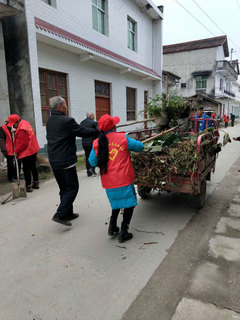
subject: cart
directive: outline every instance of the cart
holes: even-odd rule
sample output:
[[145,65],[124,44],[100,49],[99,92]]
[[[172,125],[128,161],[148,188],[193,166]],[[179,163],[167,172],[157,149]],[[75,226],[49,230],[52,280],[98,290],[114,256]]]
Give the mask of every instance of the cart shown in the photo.
[[[166,182],[159,181],[159,186],[154,185],[154,189],[158,189],[161,191],[177,191],[191,195],[192,204],[195,208],[199,209],[203,207],[205,203],[206,191],[207,186],[206,181],[211,179],[211,173],[215,171],[215,166],[217,155],[220,150],[218,144],[219,136],[218,125],[216,120],[212,119],[199,119],[191,118],[191,127],[188,129],[187,134],[193,134],[198,135],[196,152],[199,157],[194,170],[183,175],[178,174],[178,172],[174,172]],[[143,199],[149,198],[150,193],[153,188],[151,185],[140,183],[142,184],[137,183],[137,189],[139,196]],[[206,125],[207,129],[211,124],[211,131],[205,131],[201,134],[199,134],[199,127],[202,120],[206,121]],[[215,151],[211,153],[206,157],[204,151],[205,145],[218,147],[219,148],[213,148]],[[141,136],[139,131],[136,136],[137,137]],[[133,132],[131,132],[131,136],[133,136]]]

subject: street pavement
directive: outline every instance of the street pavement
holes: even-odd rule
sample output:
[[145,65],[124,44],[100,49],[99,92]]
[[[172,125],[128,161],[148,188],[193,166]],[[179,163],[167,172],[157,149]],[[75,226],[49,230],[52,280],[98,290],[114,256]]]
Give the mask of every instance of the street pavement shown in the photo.
[[[86,320],[119,320],[125,315],[126,319],[161,319],[187,320],[204,319],[193,317],[188,308],[195,305],[203,308],[201,299],[196,299],[191,290],[201,290],[196,286],[190,288],[188,294],[184,295],[181,290],[166,317],[161,317],[158,309],[151,308],[157,312],[151,317],[140,317],[148,313],[149,299],[139,306],[137,316],[131,309],[147,288],[150,297],[148,286],[158,270],[169,257],[176,243],[188,230],[197,213],[189,204],[187,195],[172,193],[159,195],[155,192],[149,200],[139,200],[139,206],[135,209],[130,231],[134,233],[134,238],[127,243],[119,244],[117,240],[107,237],[108,222],[111,210],[105,192],[102,188],[99,177],[87,177],[83,170],[79,175],[80,186],[79,193],[74,205],[75,211],[80,213],[80,217],[74,221],[71,229],[50,221],[59,202],[57,185],[53,179],[41,184],[41,189],[29,194],[27,199],[19,199],[8,203],[0,207],[1,221],[0,234],[1,256],[0,272],[1,276],[0,289],[0,319],[9,320],[70,320],[75,319]],[[224,148],[217,161],[216,171],[208,185],[208,195],[206,208],[210,208],[214,195],[218,206],[223,196],[218,194],[224,180],[237,179],[236,168],[233,174],[229,171],[240,155],[240,142],[233,142]],[[238,217],[232,217],[229,213],[217,228],[222,232],[211,238],[209,253],[217,259],[225,259],[219,251],[219,245],[230,240],[222,239],[224,226],[227,230],[238,221]],[[206,261],[196,274],[201,273],[209,267],[213,271],[219,269],[211,265],[212,261]],[[240,125],[227,129],[231,136],[240,136]],[[155,287],[161,287],[158,276],[154,281]],[[238,248],[238,242],[231,244],[227,242],[226,247],[232,246]],[[238,213],[238,204],[232,203],[235,209]],[[191,316],[185,319],[184,311]],[[238,202],[237,194],[233,201]],[[171,278],[167,282],[170,288]],[[176,288],[178,282],[172,282]],[[171,300],[166,303],[171,306]],[[159,299],[155,294],[154,300]],[[239,318],[227,318],[227,313],[226,320]],[[227,197],[227,191],[223,195]],[[183,253],[186,248],[182,247]]]

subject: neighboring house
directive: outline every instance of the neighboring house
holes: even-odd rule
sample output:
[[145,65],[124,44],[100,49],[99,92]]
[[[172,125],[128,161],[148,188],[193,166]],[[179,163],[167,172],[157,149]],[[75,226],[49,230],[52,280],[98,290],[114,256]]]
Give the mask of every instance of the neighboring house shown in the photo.
[[[151,96],[161,92],[162,56],[162,24],[163,14],[154,4],[151,0],[95,0],[83,1],[75,0],[70,3],[65,0],[25,0],[26,22],[17,18],[5,28],[8,32],[9,48],[11,47],[11,38],[14,34],[25,44],[25,48],[29,48],[28,55],[25,51],[16,61],[9,61],[9,65],[18,66],[13,68],[21,80],[30,81],[30,86],[27,91],[23,90],[27,98],[23,97],[24,102],[22,106],[12,103],[14,111],[35,124],[37,136],[42,149],[46,143],[46,134],[45,125],[50,113],[49,106],[49,98],[55,95],[61,95],[66,99],[68,106],[68,114],[73,117],[79,122],[83,120],[87,111],[93,111],[96,115],[97,121],[105,113],[121,116],[121,124],[134,119],[138,112],[144,108],[144,102],[149,94]],[[25,67],[31,71],[24,74],[19,66],[24,61]],[[10,91],[18,90],[17,82],[13,85]],[[25,27],[27,32],[22,32]],[[21,29],[21,34],[17,31]]]
[[214,110],[218,114],[222,115],[225,113],[229,114],[229,113],[234,111],[234,106],[236,102],[236,97],[231,88],[237,83],[239,72],[237,60],[230,62],[224,59],[229,56],[228,44],[226,35],[217,37],[194,41],[163,46],[163,68],[169,71],[177,73],[181,78],[181,94],[185,97],[187,97],[194,101],[202,104],[206,110]]
[[2,22],[5,18],[10,16],[17,15],[24,11],[23,1],[12,0],[11,2],[6,0],[0,0],[0,125],[4,124],[6,119],[7,119],[10,114],[10,109],[8,89],[7,69],[6,64],[6,58],[4,42],[4,37],[3,33]]
[[175,93],[180,93],[180,80],[181,78],[177,75],[171,72],[164,70],[163,69],[162,76],[162,93],[166,94],[167,95],[172,91],[177,92]]

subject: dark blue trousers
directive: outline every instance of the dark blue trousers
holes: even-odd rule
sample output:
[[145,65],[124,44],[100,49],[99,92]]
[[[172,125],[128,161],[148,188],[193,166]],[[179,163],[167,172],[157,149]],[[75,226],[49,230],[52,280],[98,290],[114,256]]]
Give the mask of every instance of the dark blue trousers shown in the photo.
[[60,197],[60,204],[55,215],[55,217],[57,217],[61,219],[67,219],[73,212],[73,203],[77,195],[79,188],[78,176],[77,175],[76,166],[73,167],[68,169],[59,168],[61,169],[53,169],[53,171],[54,175],[59,187],[60,191],[59,193]]

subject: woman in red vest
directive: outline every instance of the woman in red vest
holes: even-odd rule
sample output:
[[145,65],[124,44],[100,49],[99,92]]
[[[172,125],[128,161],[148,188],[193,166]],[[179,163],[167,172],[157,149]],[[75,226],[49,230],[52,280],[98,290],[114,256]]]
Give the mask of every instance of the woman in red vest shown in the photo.
[[[132,216],[134,208],[137,204],[137,200],[134,187],[134,170],[130,158],[129,151],[141,152],[143,148],[143,144],[139,141],[130,138],[123,132],[116,133],[116,124],[120,121],[119,117],[112,117],[106,113],[99,120],[98,125],[100,132],[99,138],[93,141],[93,148],[90,155],[89,160],[90,165],[94,167],[99,165],[102,185],[105,189],[112,209],[112,213],[109,225],[108,234],[112,236],[119,233],[118,240],[120,243],[129,240],[133,237],[132,233],[127,233]],[[120,234],[117,225],[117,219],[121,208],[124,208],[122,224]]]
[[18,115],[13,114],[8,117],[8,122],[7,127],[13,127],[15,132],[14,137],[14,153],[16,154],[17,158],[22,160],[24,176],[26,184],[26,192],[33,192],[32,188],[35,189],[39,189],[38,172],[36,166],[36,160],[37,154],[40,148],[37,141],[36,136],[29,122],[21,119]]

